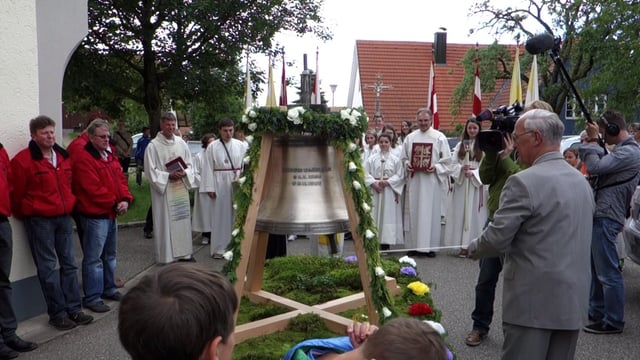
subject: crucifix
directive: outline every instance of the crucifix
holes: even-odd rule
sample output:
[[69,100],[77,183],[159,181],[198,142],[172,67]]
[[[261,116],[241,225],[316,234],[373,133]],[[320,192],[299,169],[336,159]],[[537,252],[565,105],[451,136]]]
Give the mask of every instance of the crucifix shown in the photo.
[[374,117],[375,115],[379,115],[381,114],[380,109],[380,96],[382,91],[388,89],[393,89],[393,86],[383,85],[382,78],[382,76],[379,72],[376,77],[376,81],[375,85],[365,85],[365,89],[373,88],[376,94],[375,107],[375,112]]

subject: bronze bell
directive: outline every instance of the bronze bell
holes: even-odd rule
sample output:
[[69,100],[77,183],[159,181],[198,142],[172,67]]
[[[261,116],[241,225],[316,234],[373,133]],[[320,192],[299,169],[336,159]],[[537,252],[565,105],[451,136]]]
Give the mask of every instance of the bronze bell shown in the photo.
[[302,136],[284,136],[274,138],[264,188],[264,196],[259,208],[256,224],[256,230],[275,234],[330,234],[350,231],[344,194],[338,172],[334,148],[324,139],[318,137],[300,135]]

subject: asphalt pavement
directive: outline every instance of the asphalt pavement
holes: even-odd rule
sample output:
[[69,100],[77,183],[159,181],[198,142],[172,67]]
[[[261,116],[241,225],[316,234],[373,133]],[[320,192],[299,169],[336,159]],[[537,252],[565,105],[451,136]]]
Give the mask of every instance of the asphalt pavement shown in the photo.
[[[456,257],[456,252],[441,252],[434,258],[415,258],[420,277],[430,285],[435,304],[443,312],[442,323],[449,333],[448,340],[460,359],[499,359],[503,340],[501,322],[502,281],[498,283],[494,321],[489,336],[479,347],[469,347],[464,344],[464,339],[471,327],[470,315],[474,302],[474,288],[479,267],[476,261]],[[118,303],[108,302],[113,307],[110,312],[102,314],[90,313],[97,319],[91,324],[63,332],[57,331],[47,324],[46,314],[19,323],[18,333],[26,339],[39,342],[39,348],[32,352],[21,354],[19,359],[67,360],[106,359],[112,360],[130,359],[120,344],[117,333]],[[625,318],[626,325],[623,333],[618,335],[592,335],[581,332],[575,359],[640,359],[640,297],[640,267],[628,260],[624,269],[626,292]],[[154,263],[153,240],[144,238],[141,225],[122,226],[119,231],[118,262],[117,274],[127,282],[123,292],[135,284],[141,276],[158,268]],[[210,259],[208,247],[200,245],[197,237],[194,243],[195,257],[198,262],[218,269],[222,268],[224,260]],[[309,254],[309,239],[299,239],[288,243],[288,254]],[[345,256],[354,254],[352,241],[346,241],[345,246]]]

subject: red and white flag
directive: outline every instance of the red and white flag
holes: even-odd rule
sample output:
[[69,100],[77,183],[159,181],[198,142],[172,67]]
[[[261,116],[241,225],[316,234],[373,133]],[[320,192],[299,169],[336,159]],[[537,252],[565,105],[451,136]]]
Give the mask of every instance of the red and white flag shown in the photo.
[[475,65],[475,69],[474,94],[473,99],[472,112],[473,116],[478,116],[482,111],[481,87],[479,71],[478,56],[478,47],[476,43],[476,53],[474,61]]
[[316,52],[316,67],[315,76],[312,88],[312,93],[311,104],[321,104],[320,84],[319,76],[318,55],[318,49]]
[[279,105],[282,106],[287,106],[288,102],[287,97],[287,84],[285,72],[285,66],[286,68],[284,54],[283,52],[282,56],[282,60],[283,64],[282,65],[281,86],[281,94],[279,100]]
[[430,70],[429,85],[429,100],[428,107],[431,111],[433,115],[432,117],[433,123],[433,129],[439,129],[440,123],[438,111],[437,99],[437,95],[435,85],[435,78],[434,63],[432,59]]

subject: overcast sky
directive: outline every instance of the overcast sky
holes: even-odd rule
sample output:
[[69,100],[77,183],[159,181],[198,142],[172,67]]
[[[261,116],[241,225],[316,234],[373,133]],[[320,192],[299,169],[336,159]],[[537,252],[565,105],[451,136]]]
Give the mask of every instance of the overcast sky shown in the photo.
[[[331,106],[331,93],[330,84],[336,84],[335,106],[344,106],[347,102],[347,92],[351,74],[354,49],[356,40],[374,40],[419,41],[432,42],[435,34],[441,26],[447,29],[447,43],[490,44],[495,39],[486,30],[469,35],[469,29],[477,27],[479,19],[467,18],[470,6],[476,1],[469,0],[428,1],[422,0],[324,0],[323,14],[326,24],[333,32],[333,39],[325,43],[309,34],[301,38],[290,34],[279,34],[275,39],[285,47],[287,62],[295,61],[296,67],[287,67],[287,76],[298,78],[303,68],[303,54],[308,53],[308,67],[315,71],[316,63],[316,47],[319,52],[319,70],[321,82],[321,90]],[[274,72],[276,97],[280,95],[281,62],[277,62]],[[492,4],[504,3],[513,6],[522,1],[493,0]],[[290,103],[297,97],[295,88],[289,87],[288,96]],[[515,43],[512,37],[503,37],[497,40],[502,43]],[[266,89],[257,100],[259,105],[265,105]],[[253,57],[266,68],[267,59]]]

